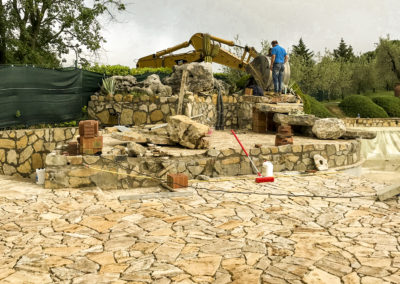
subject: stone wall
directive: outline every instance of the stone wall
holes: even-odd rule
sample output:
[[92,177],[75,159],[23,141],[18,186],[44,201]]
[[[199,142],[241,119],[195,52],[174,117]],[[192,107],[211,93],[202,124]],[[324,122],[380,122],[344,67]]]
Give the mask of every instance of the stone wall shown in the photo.
[[[174,95],[168,97],[143,95],[139,96],[127,95],[118,95],[112,96],[92,95],[89,104],[88,111],[91,118],[99,120],[104,125],[110,125],[117,124],[119,116],[121,125],[139,125],[148,124],[165,123],[168,117],[176,114],[178,103],[178,96]],[[204,115],[195,121],[197,121],[211,126],[215,125],[217,117],[217,95],[187,94],[184,99],[183,106],[183,114],[190,116],[194,116],[200,114]],[[227,96],[223,96],[224,110],[225,126],[230,127],[237,127],[238,121],[236,107],[237,109],[238,95],[231,95]]]
[[[226,149],[221,151],[214,149],[208,150],[194,150],[195,154],[186,156],[172,157],[133,158],[125,156],[72,156],[68,157],[55,154],[48,155],[46,162],[46,179],[45,188],[52,188],[95,186],[107,189],[145,187],[157,185],[159,181],[143,177],[147,175],[165,180],[167,173],[185,173],[191,178],[195,178],[200,175],[215,176],[226,176],[247,175],[253,173],[248,160],[241,149]],[[249,149],[249,153],[257,166],[261,171],[261,166],[264,160],[272,161],[275,171],[303,171],[315,169],[313,156],[318,154],[328,159],[328,163],[330,168],[352,165],[360,161],[360,140],[351,140],[353,141],[335,142],[324,144],[290,145],[276,147],[271,146]],[[138,175],[142,177],[133,177]]]
[[[120,116],[120,125],[135,125],[165,123],[168,117],[176,114],[178,103],[178,95],[166,97],[143,95],[139,96],[127,95],[117,95],[113,96],[93,95],[89,104],[88,111],[91,118],[99,120],[104,125],[110,125],[117,124]],[[286,103],[285,98],[281,101],[277,101],[277,98],[269,97],[243,96],[238,94],[222,95],[224,110],[224,126],[228,128],[252,130],[252,117],[253,107],[264,104],[269,104],[278,108],[280,107],[288,110],[280,111],[275,109],[276,112],[288,113],[291,109],[302,110],[302,105],[300,102],[294,103]],[[190,93],[185,95],[183,106],[183,114],[190,116],[194,116],[199,114],[203,114],[203,116],[195,120],[199,122],[211,126],[216,126],[217,116],[217,94],[210,95],[204,94],[192,94]],[[115,115],[110,115],[110,113],[115,113]],[[275,104],[280,102],[282,104]]]
[[70,140],[74,137],[77,128],[57,128],[53,129],[42,129],[14,130],[0,131],[0,174],[11,175],[18,175],[26,177],[33,173],[38,168],[43,168],[46,155],[58,147],[60,147],[66,142]]
[[400,118],[345,118],[343,119],[342,119],[347,127],[400,127]]

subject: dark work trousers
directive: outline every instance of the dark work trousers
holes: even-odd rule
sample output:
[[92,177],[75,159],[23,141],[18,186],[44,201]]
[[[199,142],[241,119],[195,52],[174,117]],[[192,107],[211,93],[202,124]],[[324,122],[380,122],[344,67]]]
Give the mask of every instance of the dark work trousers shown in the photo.
[[215,129],[218,130],[224,130],[224,111],[222,94],[220,89],[218,90],[217,105],[217,120]]

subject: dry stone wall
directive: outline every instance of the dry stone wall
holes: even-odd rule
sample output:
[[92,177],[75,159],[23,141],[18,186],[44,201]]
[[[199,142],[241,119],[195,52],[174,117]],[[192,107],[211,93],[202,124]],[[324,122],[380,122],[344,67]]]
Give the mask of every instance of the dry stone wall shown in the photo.
[[54,129],[42,129],[14,130],[0,131],[0,174],[9,175],[19,175],[24,177],[28,177],[32,173],[38,168],[43,168],[46,155],[58,147],[60,147],[66,142],[73,138],[77,130],[76,128],[56,128]]
[[[119,95],[111,96],[93,95],[89,103],[88,112],[91,118],[99,120],[104,125],[112,125],[118,123],[118,116],[122,125],[138,125],[162,123],[167,122],[167,118],[176,114],[178,103],[178,95],[166,97],[152,95],[152,96],[147,95],[135,96],[129,94],[127,95]],[[202,113],[203,116],[195,120],[213,127],[216,123],[217,117],[217,94],[210,95],[194,94],[188,93],[185,97],[183,103],[183,114],[191,117]],[[224,126],[238,128],[238,116],[237,112],[238,104],[238,95],[223,95],[224,111]]]
[[[104,155],[100,157],[96,156],[63,156],[55,154],[48,155],[46,162],[46,188],[54,188],[98,186],[104,189],[132,188],[153,186],[159,184],[158,180],[142,177],[147,175],[165,180],[167,173],[185,173],[191,178],[196,178],[200,175],[213,176],[227,176],[248,175],[253,173],[249,161],[241,149],[228,149],[222,150],[210,149],[208,150],[195,150],[197,153],[188,156],[140,158],[135,158],[124,156],[118,156]],[[320,155],[328,160],[329,168],[333,168],[352,165],[360,161],[360,140],[337,142],[321,144],[270,146],[248,149],[255,164],[260,168],[264,160],[272,161],[275,171],[303,171],[316,169],[312,158],[316,155]]]
[[342,119],[347,127],[400,127],[400,118],[345,118],[343,119]]

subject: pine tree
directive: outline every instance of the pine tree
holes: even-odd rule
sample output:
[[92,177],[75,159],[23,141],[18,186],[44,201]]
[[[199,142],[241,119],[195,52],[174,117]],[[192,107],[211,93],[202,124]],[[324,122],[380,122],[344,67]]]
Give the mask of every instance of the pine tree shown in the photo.
[[344,41],[342,37],[338,47],[338,48],[333,50],[333,54],[335,59],[338,60],[342,60],[346,62],[351,61],[355,56],[354,57],[353,49],[351,45],[347,45]]
[[312,65],[314,63],[313,60],[314,53],[307,48],[302,38],[300,38],[299,41],[298,45],[293,45],[292,48],[293,48],[292,55],[297,56],[303,59],[304,63],[308,65]]

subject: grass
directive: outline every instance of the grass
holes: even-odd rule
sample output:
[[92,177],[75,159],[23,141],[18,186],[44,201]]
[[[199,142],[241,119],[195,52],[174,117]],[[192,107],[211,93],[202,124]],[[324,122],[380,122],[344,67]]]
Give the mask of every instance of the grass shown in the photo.
[[335,116],[339,118],[343,118],[346,117],[346,116],[340,108],[339,105],[340,102],[324,102],[325,107]]

